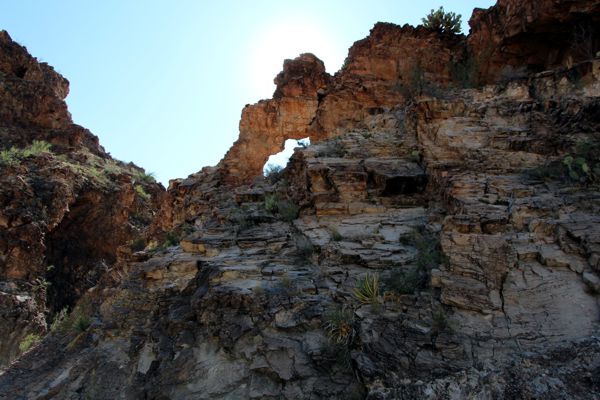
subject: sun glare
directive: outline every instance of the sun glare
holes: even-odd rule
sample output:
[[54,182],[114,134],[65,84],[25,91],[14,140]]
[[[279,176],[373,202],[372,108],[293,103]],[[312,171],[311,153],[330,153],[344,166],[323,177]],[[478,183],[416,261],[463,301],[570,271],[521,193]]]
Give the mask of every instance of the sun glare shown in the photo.
[[341,67],[345,54],[339,50],[332,36],[319,25],[306,19],[297,19],[279,22],[266,27],[258,33],[254,39],[249,41],[250,45],[250,69],[252,76],[250,81],[252,85],[251,89],[257,100],[271,97],[275,88],[273,81],[274,77],[282,70],[283,60],[294,58],[303,53],[311,52],[324,61],[328,72],[333,73]]

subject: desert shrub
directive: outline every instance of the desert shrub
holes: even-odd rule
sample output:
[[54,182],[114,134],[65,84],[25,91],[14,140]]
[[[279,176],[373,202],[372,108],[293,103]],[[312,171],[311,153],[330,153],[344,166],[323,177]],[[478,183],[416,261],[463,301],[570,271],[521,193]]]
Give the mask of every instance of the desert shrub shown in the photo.
[[274,184],[278,182],[283,176],[283,172],[284,168],[282,166],[273,164],[268,164],[265,169],[264,172],[265,179],[272,184]]
[[302,258],[306,260],[310,259],[314,251],[314,247],[311,242],[306,236],[302,235],[297,235],[294,237],[294,241],[296,248],[297,254]]
[[15,165],[19,163],[20,159],[20,154],[19,150],[13,147],[9,148],[11,149],[6,149],[1,151],[0,154],[0,166],[6,166],[6,167]]
[[445,91],[440,86],[433,82],[428,82],[426,78],[425,71],[419,61],[415,62],[407,72],[405,76],[400,78],[393,87],[393,90],[395,90],[402,94],[406,98],[411,99],[422,95],[426,95],[434,97],[444,97]]
[[344,240],[344,238],[335,228],[331,228],[330,233],[331,233],[331,237],[333,241],[340,241]]
[[566,170],[568,177],[574,181],[578,181],[582,182],[591,181],[595,178],[593,173],[585,158],[583,157],[574,157],[570,155],[564,158],[562,162]]
[[421,154],[419,150],[412,150],[409,156],[410,161],[417,163],[420,163],[422,158]]
[[353,310],[346,308],[338,307],[330,310],[325,316],[325,321],[323,327],[330,341],[338,345],[344,345],[346,346],[350,344],[355,334],[354,325],[355,318]]
[[179,245],[180,241],[180,237],[176,232],[172,231],[166,233],[165,238],[165,244],[167,247]]
[[248,210],[240,207],[235,207],[230,214],[228,219],[234,226],[237,232],[243,231],[255,225],[255,222]]
[[424,27],[441,33],[458,34],[461,30],[461,20],[462,16],[453,12],[445,12],[444,8],[441,7],[437,10],[433,10],[425,17],[421,19]]
[[135,190],[138,196],[144,200],[149,200],[151,197],[151,195],[146,192],[142,186],[138,184],[139,185],[135,185]]
[[81,306],[76,306],[71,313],[68,313],[68,309],[66,307],[56,314],[50,327],[50,331],[55,334],[64,335],[74,333],[80,333],[86,331],[91,324],[91,320],[85,308]]
[[30,145],[23,150],[23,157],[35,156],[43,153],[47,153],[50,152],[51,146],[51,144],[47,142],[43,141],[34,140],[31,145]]
[[372,304],[379,303],[380,300],[379,295],[379,276],[377,275],[366,274],[364,277],[358,280],[354,289],[353,293],[356,299],[360,302],[364,304]]
[[42,340],[41,336],[37,334],[31,333],[30,332],[19,344],[19,348],[21,352],[25,352]]
[[299,207],[293,203],[287,200],[280,199],[276,194],[271,195],[267,195],[265,198],[265,209],[270,212],[274,213],[277,212],[279,216],[282,220],[290,222],[297,218],[299,213]]
[[132,175],[136,181],[149,184],[151,183],[155,183],[156,179],[154,173],[150,172],[147,173],[143,170],[134,169],[133,171],[132,169]]
[[66,307],[59,312],[55,315],[50,327],[50,332],[55,333],[60,333],[66,330],[66,322],[68,315],[68,308]]
[[36,278],[31,284],[32,291],[35,292],[46,292],[51,284],[51,282],[50,282],[44,278]]
[[281,287],[287,290],[290,290],[294,288],[294,283],[287,273],[283,275],[279,283],[280,283]]
[[144,250],[146,246],[146,243],[144,238],[143,237],[139,237],[135,239],[134,239],[131,244],[130,247],[131,250],[135,252]]
[[432,329],[434,333],[440,333],[451,330],[450,324],[449,323],[445,311],[441,308],[432,311]]
[[78,332],[84,332],[88,329],[91,324],[91,321],[89,317],[85,315],[81,314],[76,314],[74,317],[74,321],[73,326],[74,330]]
[[401,237],[400,240],[403,244],[414,246],[417,252],[415,261],[416,265],[413,269],[395,268],[391,271],[390,275],[383,280],[386,291],[398,294],[412,294],[418,289],[425,289],[429,282],[431,270],[440,266],[446,260],[440,248],[439,239],[429,234],[418,231],[414,231],[408,235]]
[[277,210],[280,217],[285,221],[290,222],[297,218],[299,213],[299,207],[291,202],[286,200],[278,200],[277,203]]
[[416,262],[418,270],[428,275],[431,270],[440,266],[445,260],[445,258],[440,247],[439,238],[416,231],[414,234],[414,244],[417,250],[417,257]]
[[408,270],[404,270],[397,268],[392,270],[389,276],[382,281],[387,292],[388,291],[392,291],[398,294],[413,294],[417,288],[423,287],[427,279],[427,275],[423,274],[416,268]]
[[265,198],[265,209],[270,212],[276,212],[277,210],[277,206],[278,198],[276,195],[272,194],[270,195],[266,195]]
[[18,164],[22,159],[27,158],[31,156],[36,156],[40,154],[50,152],[51,146],[48,142],[35,140],[32,143],[32,144],[23,149],[18,149],[14,147],[0,151],[0,166],[12,166]]
[[577,145],[574,152],[566,156],[561,160],[552,161],[528,171],[529,176],[536,179],[547,180],[558,180],[569,181],[582,184],[598,184],[600,180],[600,142],[582,142]]

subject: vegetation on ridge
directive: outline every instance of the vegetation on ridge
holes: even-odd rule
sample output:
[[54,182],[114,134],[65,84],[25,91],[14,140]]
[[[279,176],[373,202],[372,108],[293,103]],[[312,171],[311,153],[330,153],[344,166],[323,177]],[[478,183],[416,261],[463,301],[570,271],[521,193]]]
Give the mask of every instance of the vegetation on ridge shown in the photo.
[[457,34],[461,32],[461,20],[462,16],[453,12],[445,12],[444,8],[442,6],[437,10],[432,10],[426,17],[422,18],[422,23],[425,28],[443,33]]

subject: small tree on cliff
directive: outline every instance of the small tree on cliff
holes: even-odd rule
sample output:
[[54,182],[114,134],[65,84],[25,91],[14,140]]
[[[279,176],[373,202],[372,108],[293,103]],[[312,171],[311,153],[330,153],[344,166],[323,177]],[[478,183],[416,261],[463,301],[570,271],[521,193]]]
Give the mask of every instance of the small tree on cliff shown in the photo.
[[447,33],[458,34],[461,30],[461,15],[453,12],[445,12],[443,7],[440,7],[437,11],[432,9],[430,13],[426,17],[422,18],[422,22],[425,28],[437,31],[441,33]]

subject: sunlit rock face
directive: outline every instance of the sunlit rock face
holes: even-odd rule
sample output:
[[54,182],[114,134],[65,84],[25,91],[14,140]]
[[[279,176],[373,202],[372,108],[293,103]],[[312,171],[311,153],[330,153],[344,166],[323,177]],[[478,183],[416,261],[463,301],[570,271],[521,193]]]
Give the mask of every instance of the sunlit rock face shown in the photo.
[[268,157],[282,150],[284,144],[287,139],[301,139],[307,137],[313,137],[311,123],[315,116],[319,101],[319,93],[323,93],[332,78],[326,73],[323,62],[311,54],[304,54],[293,60],[285,60],[284,69],[275,79],[277,87],[272,100],[263,100],[256,104],[246,106],[242,112],[240,123],[240,134],[238,139],[226,155],[219,165],[225,176],[223,181],[234,184],[246,183],[261,175],[263,167]]
[[[169,241],[125,258],[117,270],[107,270],[77,302],[79,311],[91,321],[48,335],[40,345],[22,356],[0,376],[0,397],[16,398],[279,399],[587,399],[600,397],[599,297],[600,289],[600,157],[600,60],[592,58],[536,74],[507,54],[507,59],[527,75],[506,75],[496,84],[495,69],[471,69],[470,37],[442,35],[419,28],[376,24],[369,37],[352,46],[345,68],[331,78],[316,57],[307,54],[285,63],[274,98],[243,109],[239,139],[220,164],[173,182],[153,222],[155,232],[171,231]],[[517,10],[539,10],[526,17],[525,30],[510,39],[528,47],[528,27],[540,26],[576,29],[564,13],[541,12],[538,3],[559,11],[571,4],[592,20],[598,16],[594,1],[501,3],[487,11],[476,11],[474,18],[494,30],[499,17]],[[283,174],[261,177],[266,156],[279,151],[285,139],[311,137],[311,146],[297,149]],[[1,302],[23,321],[36,320],[36,301],[19,293]],[[68,236],[70,244],[88,246],[91,229],[78,229]],[[80,201],[105,215],[113,199],[92,201],[89,194]],[[72,211],[65,227],[75,227],[87,214]],[[71,230],[52,235],[58,244]],[[54,282],[70,282],[71,275]]]
[[246,106],[242,112],[239,137],[220,164],[225,176],[225,182],[233,184],[248,183],[258,176],[268,156],[281,151],[285,140],[308,137],[314,142],[340,134],[347,130],[365,128],[364,122],[370,115],[377,114],[383,109],[403,104],[407,96],[424,89],[424,84],[445,86],[451,81],[450,67],[452,59],[463,56],[464,37],[440,35],[422,28],[402,27],[392,24],[377,23],[367,38],[357,42],[350,48],[346,64],[333,78],[327,74],[321,60],[310,54],[304,54],[293,60],[285,60],[283,71],[275,78],[276,88],[273,99]]

